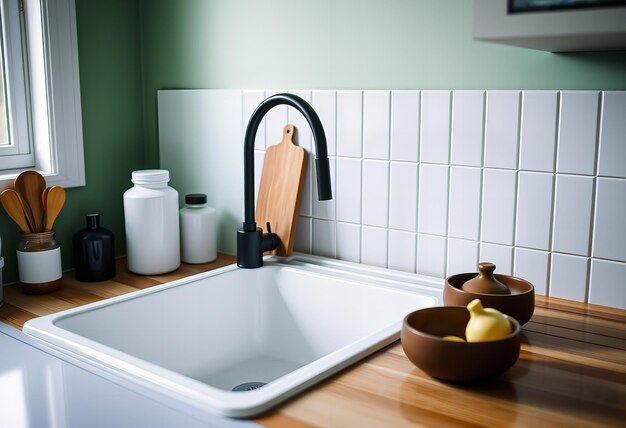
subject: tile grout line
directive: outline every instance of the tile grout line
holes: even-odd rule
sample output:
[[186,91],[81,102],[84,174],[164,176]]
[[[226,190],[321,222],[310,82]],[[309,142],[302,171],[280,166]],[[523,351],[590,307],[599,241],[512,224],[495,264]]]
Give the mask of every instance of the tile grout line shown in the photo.
[[415,271],[419,274],[419,248],[420,236],[419,226],[420,196],[421,174],[422,167],[421,156],[423,124],[422,125],[423,117],[423,106],[422,102],[423,92],[421,89],[418,94],[418,117],[417,117],[419,128],[417,138],[417,181],[416,186],[417,190],[416,195],[417,200],[416,203],[415,225],[416,233],[416,243],[415,266]]
[[605,91],[599,91],[597,103],[598,103],[596,125],[595,157],[594,162],[594,170],[595,176],[593,179],[590,224],[588,250],[590,258],[588,271],[588,275],[585,293],[585,302],[589,302],[591,298],[591,288],[592,272],[595,241],[595,222],[597,214],[597,208],[599,187],[600,159],[600,149],[602,134],[602,128],[604,109],[604,103]]
[[[515,264],[517,261],[517,228],[518,218],[519,196],[521,177],[519,168],[521,156],[518,156],[517,162],[519,167],[515,170],[515,197],[513,203],[513,224],[512,237],[513,257],[513,267],[515,273]],[[519,154],[519,147],[521,143],[522,115],[522,91],[518,91],[518,122],[517,147],[516,149]]]
[[486,90],[481,93],[483,104],[481,122],[482,123],[481,138],[480,182],[479,187],[479,207],[477,231],[478,249],[478,261],[480,264],[482,257],[482,247],[481,243],[482,233],[483,200],[484,192],[484,153],[485,149],[486,127]]
[[[307,171],[309,171],[309,176],[312,180],[309,180],[309,203],[311,214],[309,230],[309,254],[314,254],[313,232],[314,224],[314,220],[313,213],[314,215],[313,200],[312,183],[313,175],[312,164],[311,160],[307,160]],[[288,106],[286,110],[287,118],[287,123],[290,123],[290,110]],[[311,153],[313,153],[312,145],[312,133],[310,136],[311,149]],[[292,90],[287,91],[290,93],[296,92]],[[305,176],[305,186],[306,184],[306,174]],[[312,94],[311,96],[311,104],[312,102]]]
[[[482,247],[484,227],[484,205],[486,178],[486,154],[488,114],[489,91],[483,91],[483,131],[481,143],[481,190],[479,228],[479,260],[482,259]],[[513,269],[513,261],[511,261],[511,272]],[[513,255],[514,251],[512,251]]]
[[387,166],[388,164],[387,179],[387,227],[386,225],[387,233],[387,241],[386,264],[388,269],[390,265],[391,243],[390,222],[391,186],[392,186],[391,179],[391,149],[392,141],[391,137],[392,119],[392,91],[389,91],[387,95],[388,103],[388,134],[387,132],[388,155]]
[[360,167],[360,188],[361,194],[359,212],[360,235],[359,256],[359,263],[363,263],[363,243],[364,239],[363,210],[363,195],[364,191],[363,180],[363,136],[364,126],[363,122],[364,110],[364,91],[360,91],[361,102],[360,123],[361,130],[360,141],[360,151],[361,155],[359,159]]
[[[518,169],[514,168],[497,167],[454,164],[454,165],[442,163],[428,162],[422,162],[399,160],[392,160],[391,162],[402,164],[409,164],[414,165],[419,164],[439,166],[452,166],[469,169],[480,169],[502,171],[509,171],[518,172]],[[525,170],[519,170],[519,172],[538,174],[557,174],[561,176],[588,177],[592,177],[606,178],[616,180],[626,180],[626,177],[614,175],[603,175],[567,172],[568,173],[558,173],[542,170],[535,170],[527,169]],[[329,155],[329,158],[336,157],[340,159],[362,159],[358,157],[346,156],[337,156]],[[385,161],[385,159],[366,159],[369,160],[374,160]],[[264,152],[264,150],[258,149],[254,150],[258,152]]]
[[[337,211],[337,198],[336,194],[337,190],[338,164],[338,158],[336,157],[337,149],[337,91],[331,91],[334,109],[334,121],[335,125],[333,130],[334,136],[334,150],[335,156],[334,181],[335,198],[333,210],[333,215],[332,219],[335,230],[334,249],[334,258],[338,260],[338,252],[337,250],[338,246],[338,242]],[[312,98],[313,96],[313,90],[312,92]]]
[[549,280],[547,286],[547,290],[550,290],[552,275],[554,240],[554,233],[556,217],[557,180],[556,167],[557,158],[559,149],[561,106],[562,99],[560,91],[557,94],[556,116],[555,119],[556,123],[555,136],[555,142],[553,166],[552,181],[552,188],[550,213],[548,237],[549,259],[548,263],[549,267],[548,272]]
[[454,91],[449,91],[449,99],[450,105],[448,113],[448,121],[449,129],[448,127],[447,156],[447,171],[448,175],[447,192],[447,203],[446,212],[445,231],[444,233],[446,237],[445,241],[444,264],[444,270],[443,274],[445,278],[448,272],[449,256],[448,252],[450,247],[449,244],[450,239],[449,235],[450,227],[449,223],[450,221],[450,214],[452,182],[451,154],[452,128],[452,122],[454,110],[454,96],[453,98]]

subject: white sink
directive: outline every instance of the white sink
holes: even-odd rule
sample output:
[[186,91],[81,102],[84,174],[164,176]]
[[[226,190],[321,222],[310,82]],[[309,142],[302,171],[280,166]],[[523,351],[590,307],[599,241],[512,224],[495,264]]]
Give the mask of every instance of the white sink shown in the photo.
[[[231,266],[29,321],[24,325],[24,332],[54,348],[115,372],[199,409],[234,417],[247,417],[261,412],[398,339],[403,317],[412,310],[441,304],[441,280],[309,256],[295,256],[290,258],[267,258],[263,268],[247,270]],[[243,384],[253,389],[241,392],[232,389]]]

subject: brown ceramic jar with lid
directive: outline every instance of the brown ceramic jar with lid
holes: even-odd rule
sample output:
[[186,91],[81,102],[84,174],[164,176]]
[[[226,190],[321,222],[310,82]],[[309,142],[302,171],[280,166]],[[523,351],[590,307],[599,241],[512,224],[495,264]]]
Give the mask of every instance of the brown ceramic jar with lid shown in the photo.
[[[446,278],[444,285],[443,297],[444,305],[449,306],[465,306],[474,299],[479,299],[485,308],[493,308],[516,319],[522,325],[529,321],[534,311],[534,286],[526,280],[509,275],[494,273],[495,267],[494,263],[479,263],[479,275],[473,272],[455,274]],[[472,280],[485,279],[490,283],[484,288],[480,288],[481,291],[470,291]],[[505,286],[507,292],[503,293],[493,289],[499,285]]]

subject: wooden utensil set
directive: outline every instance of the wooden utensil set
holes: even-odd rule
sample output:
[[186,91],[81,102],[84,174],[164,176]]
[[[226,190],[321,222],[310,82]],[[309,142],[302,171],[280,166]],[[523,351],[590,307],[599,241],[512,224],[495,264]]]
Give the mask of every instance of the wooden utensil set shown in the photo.
[[14,183],[14,189],[4,190],[0,195],[0,201],[6,212],[15,222],[24,234],[50,232],[54,223],[65,202],[66,196],[65,190],[58,186],[46,187],[45,179],[38,172],[30,170],[19,174]]

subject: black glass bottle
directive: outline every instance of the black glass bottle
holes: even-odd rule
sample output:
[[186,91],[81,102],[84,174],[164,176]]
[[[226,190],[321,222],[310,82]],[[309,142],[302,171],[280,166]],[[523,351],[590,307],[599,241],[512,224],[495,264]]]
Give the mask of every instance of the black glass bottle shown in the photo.
[[114,239],[112,232],[104,228],[101,228],[99,224],[99,214],[88,214],[86,217],[86,229],[76,233],[73,237],[75,276],[78,281],[91,282],[102,281],[111,279],[115,274]]

